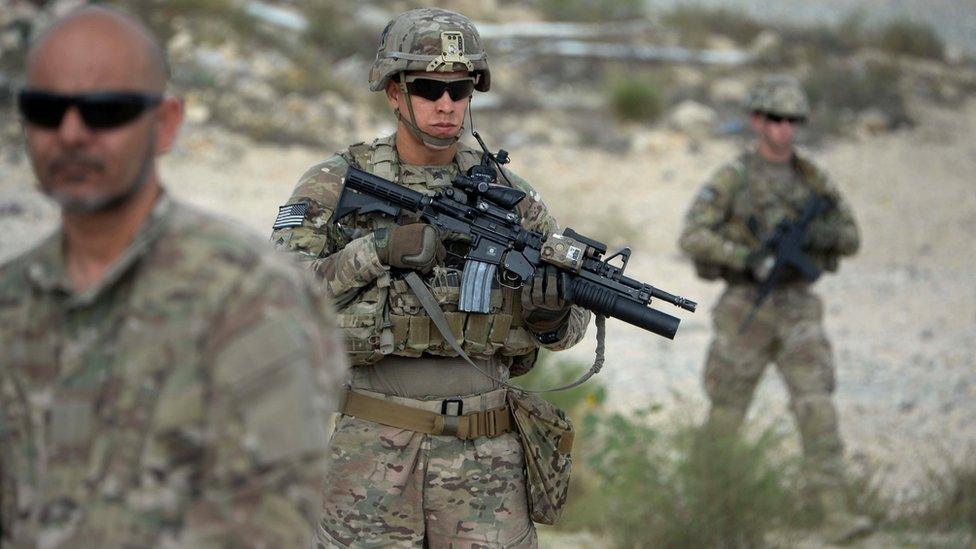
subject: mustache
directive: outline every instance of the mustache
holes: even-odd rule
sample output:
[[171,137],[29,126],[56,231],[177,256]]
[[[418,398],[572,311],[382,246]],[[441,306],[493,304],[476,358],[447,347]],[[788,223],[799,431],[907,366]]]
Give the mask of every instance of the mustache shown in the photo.
[[98,172],[105,172],[105,163],[97,156],[79,152],[71,152],[56,157],[49,162],[47,168],[48,173],[56,173],[68,167],[81,167]]

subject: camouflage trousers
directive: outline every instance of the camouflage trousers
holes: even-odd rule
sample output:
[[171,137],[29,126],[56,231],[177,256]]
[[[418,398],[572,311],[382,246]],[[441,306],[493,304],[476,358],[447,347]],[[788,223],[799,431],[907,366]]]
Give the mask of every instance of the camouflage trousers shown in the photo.
[[528,512],[522,447],[516,433],[507,433],[495,438],[484,437],[465,441],[452,436],[435,436],[383,425],[349,416],[341,416],[331,443],[332,466],[325,481],[324,516],[318,534],[321,546],[332,547],[523,548],[537,548],[536,534]]
[[774,362],[790,394],[790,407],[796,419],[803,446],[806,475],[812,487],[835,486],[843,482],[843,445],[839,434],[837,414],[832,399],[835,383],[832,354],[823,326],[823,307],[820,299],[803,284],[795,284],[776,289],[759,310],[748,329],[740,334],[740,325],[751,309],[756,295],[755,287],[750,285],[732,285],[726,290],[713,310],[715,335],[709,350],[704,373],[704,385],[711,402],[708,425],[718,433],[733,433],[738,429],[745,417],[756,387],[767,365]]

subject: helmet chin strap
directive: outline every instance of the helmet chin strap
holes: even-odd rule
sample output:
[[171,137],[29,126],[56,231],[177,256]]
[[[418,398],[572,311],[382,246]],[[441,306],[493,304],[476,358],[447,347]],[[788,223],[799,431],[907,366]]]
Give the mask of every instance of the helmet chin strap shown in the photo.
[[438,149],[444,149],[449,147],[456,143],[459,139],[464,130],[464,126],[463,122],[457,134],[451,137],[441,137],[435,136],[423,131],[417,124],[409,92],[406,90],[406,86],[402,84],[405,76],[405,72],[400,72],[400,90],[405,96],[405,102],[408,108],[410,119],[405,118],[397,107],[394,112],[398,121],[402,122],[412,134],[425,145]]

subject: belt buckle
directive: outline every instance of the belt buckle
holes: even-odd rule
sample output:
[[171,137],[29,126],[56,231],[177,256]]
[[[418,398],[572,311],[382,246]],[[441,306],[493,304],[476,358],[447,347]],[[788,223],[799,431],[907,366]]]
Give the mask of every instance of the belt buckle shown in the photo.
[[[441,409],[441,415],[461,416],[463,413],[463,400],[459,398],[451,398],[442,400]],[[448,409],[450,404],[457,404],[457,409],[456,413],[449,413]]]

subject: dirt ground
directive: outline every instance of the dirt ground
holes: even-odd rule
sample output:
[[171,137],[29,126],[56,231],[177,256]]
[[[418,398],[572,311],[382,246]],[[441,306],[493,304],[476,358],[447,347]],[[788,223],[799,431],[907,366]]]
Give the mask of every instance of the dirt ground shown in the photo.
[[[908,495],[928,471],[976,447],[976,186],[976,100],[956,109],[914,106],[918,127],[891,134],[840,140],[810,154],[831,173],[852,204],[863,232],[862,252],[842,265],[840,272],[817,283],[827,306],[827,323],[838,367],[837,399],[849,458],[854,464],[879,468],[889,493]],[[697,280],[689,263],[679,256],[675,245],[684,212],[699,185],[716,167],[736,154],[740,144],[728,139],[698,141],[663,130],[628,129],[634,146],[622,154],[549,145],[512,151],[513,169],[534,183],[563,225],[618,245],[627,242],[635,254],[627,274],[700,302],[698,313],[689,314],[663,304],[659,307],[684,319],[674,342],[609,321],[608,362],[600,377],[608,387],[611,406],[625,411],[656,403],[673,412],[701,417],[707,404],[699,386],[700,370],[710,334],[710,311],[722,287]],[[175,151],[163,160],[163,179],[174,195],[267,234],[278,205],[286,200],[299,174],[332,151],[257,145],[211,127],[187,126]],[[28,163],[20,150],[0,150],[0,260],[6,259],[48,232],[56,222],[56,211],[34,191]],[[760,423],[776,422],[792,429],[784,390],[777,376],[769,374],[761,385],[752,414]],[[593,347],[592,337],[568,354],[579,361],[589,360]]]

